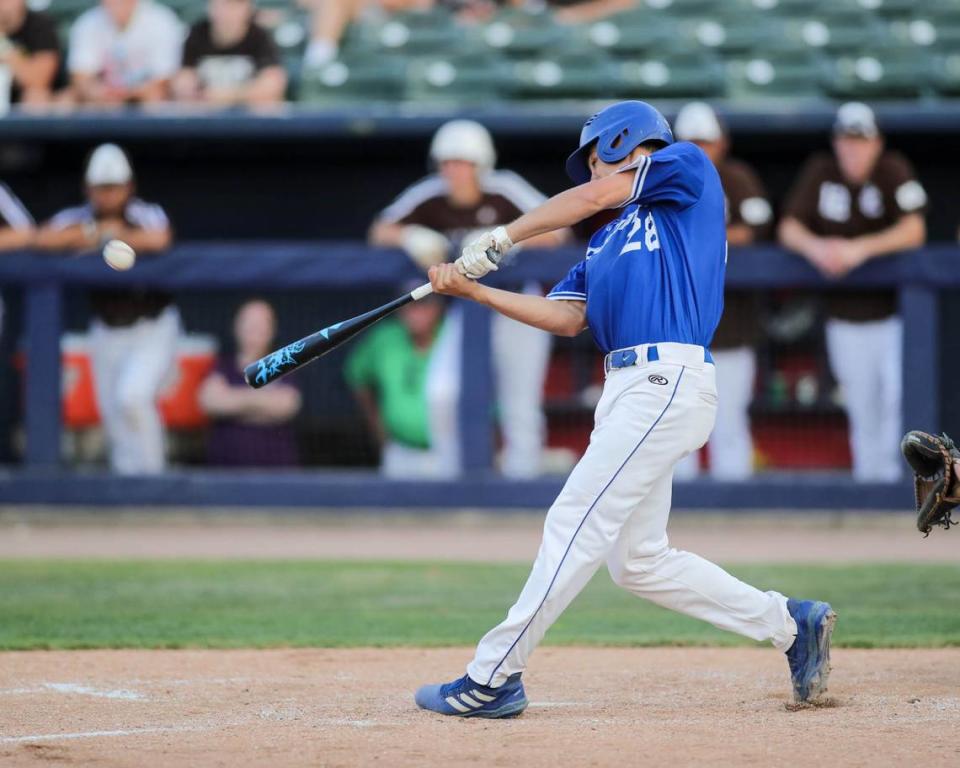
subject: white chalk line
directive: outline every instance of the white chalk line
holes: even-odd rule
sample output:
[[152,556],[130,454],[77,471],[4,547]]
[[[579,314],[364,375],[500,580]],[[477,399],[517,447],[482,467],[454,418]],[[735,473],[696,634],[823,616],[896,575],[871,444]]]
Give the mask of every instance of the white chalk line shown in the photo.
[[123,689],[100,689],[76,683],[42,683],[37,686],[29,688],[0,689],[0,695],[22,695],[39,694],[51,692],[89,696],[99,698],[114,699],[134,701],[139,700],[148,700],[146,696],[135,691]]
[[[67,693],[111,699],[130,700],[148,700],[149,697],[128,688],[106,689],[75,683],[50,683],[44,682],[32,687],[0,689],[0,696],[9,695],[25,695],[49,692]],[[119,681],[120,686],[154,687],[178,687],[208,684],[225,685],[249,683],[254,678],[246,677],[221,677],[217,678],[201,678],[185,679],[181,678],[163,679],[134,679]]]
[[71,683],[44,683],[43,687],[47,689],[62,693],[76,694],[100,698],[127,700],[146,700],[147,697],[142,694],[133,691],[121,689],[111,690],[103,690],[79,684]]
[[212,730],[207,727],[183,726],[170,726],[166,727],[151,727],[128,729],[93,731],[69,733],[37,734],[7,737],[0,737],[0,742],[5,744],[39,741],[50,741],[105,737],[118,737],[134,735],[157,733],[179,733]]

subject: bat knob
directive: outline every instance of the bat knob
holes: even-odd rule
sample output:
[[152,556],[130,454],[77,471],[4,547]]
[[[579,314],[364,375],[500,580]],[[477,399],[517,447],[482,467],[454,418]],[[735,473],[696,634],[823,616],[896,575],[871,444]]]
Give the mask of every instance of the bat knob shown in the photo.
[[495,264],[499,265],[503,259],[503,255],[495,248],[491,247],[491,248],[486,249],[485,253],[488,259]]

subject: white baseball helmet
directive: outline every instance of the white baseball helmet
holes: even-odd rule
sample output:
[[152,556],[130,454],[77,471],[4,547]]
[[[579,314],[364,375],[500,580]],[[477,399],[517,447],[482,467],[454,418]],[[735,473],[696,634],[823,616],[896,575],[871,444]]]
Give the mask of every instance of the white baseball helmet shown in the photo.
[[719,141],[723,136],[723,129],[715,111],[707,104],[703,102],[692,102],[685,105],[679,112],[674,122],[674,133],[677,139],[683,141],[697,141],[712,142]]
[[469,120],[453,120],[442,125],[433,137],[430,148],[430,159],[435,165],[447,160],[462,160],[474,163],[479,167],[485,169],[492,169],[496,161],[496,154],[491,136],[485,127],[477,122]]
[[99,146],[93,151],[89,158],[85,174],[85,183],[91,186],[125,184],[133,180],[133,171],[126,154],[117,144],[107,143]]

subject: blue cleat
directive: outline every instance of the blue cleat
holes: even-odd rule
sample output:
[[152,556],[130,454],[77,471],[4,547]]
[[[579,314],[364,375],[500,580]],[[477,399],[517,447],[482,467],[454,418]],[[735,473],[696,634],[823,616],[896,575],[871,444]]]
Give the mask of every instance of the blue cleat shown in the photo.
[[797,623],[797,635],[794,643],[786,653],[792,679],[795,701],[800,704],[814,700],[827,690],[827,683],[830,670],[830,642],[837,616],[829,604],[824,602],[787,599],[787,610]]
[[446,715],[463,717],[498,718],[514,717],[522,713],[528,704],[521,679],[521,673],[514,673],[501,687],[493,688],[476,683],[466,675],[450,683],[424,686],[415,693],[415,701],[419,707]]

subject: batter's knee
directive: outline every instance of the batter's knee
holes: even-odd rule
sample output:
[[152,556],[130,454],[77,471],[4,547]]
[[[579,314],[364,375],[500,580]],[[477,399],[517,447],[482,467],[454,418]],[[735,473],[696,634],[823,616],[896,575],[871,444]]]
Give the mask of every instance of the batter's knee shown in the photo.
[[632,554],[628,556],[618,556],[609,558],[607,565],[612,580],[616,585],[628,589],[636,585],[637,581],[641,580],[656,571],[658,565],[669,552],[669,547],[664,543],[663,547],[658,546],[638,554]]

